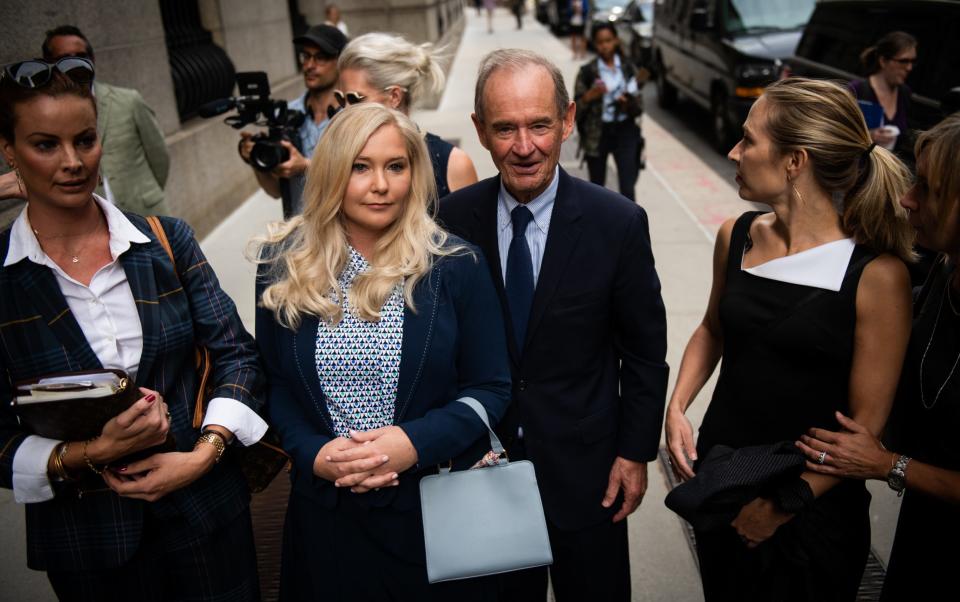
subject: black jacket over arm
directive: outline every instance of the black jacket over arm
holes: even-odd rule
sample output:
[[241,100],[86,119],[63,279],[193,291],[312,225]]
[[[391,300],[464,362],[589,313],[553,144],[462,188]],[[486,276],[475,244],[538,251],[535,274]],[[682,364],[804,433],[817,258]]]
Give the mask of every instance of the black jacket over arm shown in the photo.
[[456,192],[441,201],[438,220],[450,231],[479,246],[487,258],[505,316],[510,351],[514,402],[498,429],[509,451],[516,444],[517,426],[522,424],[527,455],[534,462],[548,518],[562,529],[577,529],[609,519],[617,507],[606,509],[600,507],[611,467],[616,455],[636,461],[654,460],[659,443],[667,381],[665,312],[649,240],[648,221],[643,209],[616,193],[572,177],[560,169],[558,191],[522,354],[515,346],[504,293],[497,239],[497,202],[500,180],[495,177]]

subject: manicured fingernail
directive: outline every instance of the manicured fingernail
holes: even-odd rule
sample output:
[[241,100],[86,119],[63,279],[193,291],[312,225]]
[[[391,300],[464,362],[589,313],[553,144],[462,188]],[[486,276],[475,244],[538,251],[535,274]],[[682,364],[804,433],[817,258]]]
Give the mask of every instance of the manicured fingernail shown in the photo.
[[383,455],[381,458],[381,461],[385,463],[385,462],[389,461],[389,457],[387,455]]
[[391,478],[395,480],[398,479],[398,474],[396,473],[394,473]]
[[391,484],[391,486],[398,486],[399,484],[400,483],[396,480],[394,480]]
[[149,403],[153,402],[156,398],[155,394],[148,394],[150,395],[146,396],[145,401]]
[[334,486],[338,488],[341,486],[338,482],[334,482]]

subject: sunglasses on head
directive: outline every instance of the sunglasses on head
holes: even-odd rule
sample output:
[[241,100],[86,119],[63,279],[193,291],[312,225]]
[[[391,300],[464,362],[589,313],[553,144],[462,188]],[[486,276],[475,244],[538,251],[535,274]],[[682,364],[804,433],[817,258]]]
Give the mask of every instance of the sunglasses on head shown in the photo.
[[363,102],[367,97],[357,92],[350,91],[348,92],[343,92],[339,90],[334,90],[333,93],[335,99],[341,108],[345,108],[349,105],[357,104]]
[[54,69],[67,76],[75,82],[82,85],[89,85],[94,79],[94,65],[89,59],[78,57],[65,57],[53,62],[48,62],[41,60],[31,60],[14,63],[5,66],[0,74],[0,79],[8,78],[21,87],[31,89],[39,88],[48,84],[52,78]]

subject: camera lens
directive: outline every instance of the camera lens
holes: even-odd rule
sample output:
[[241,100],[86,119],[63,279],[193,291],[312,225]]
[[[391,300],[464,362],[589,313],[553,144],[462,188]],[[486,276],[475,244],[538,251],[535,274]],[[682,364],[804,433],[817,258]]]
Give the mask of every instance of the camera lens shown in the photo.
[[257,169],[261,171],[269,171],[289,159],[289,151],[282,145],[279,142],[264,140],[255,143],[250,155],[250,163]]

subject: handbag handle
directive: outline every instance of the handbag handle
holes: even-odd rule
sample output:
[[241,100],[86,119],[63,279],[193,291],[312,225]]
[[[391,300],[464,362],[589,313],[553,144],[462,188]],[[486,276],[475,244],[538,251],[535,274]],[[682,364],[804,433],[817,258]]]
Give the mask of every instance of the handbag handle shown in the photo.
[[[491,450],[498,455],[504,454],[505,450],[501,442],[490,425],[488,415],[484,406],[476,399],[469,397],[465,397],[455,400],[469,406],[480,418],[488,430]],[[440,467],[439,474],[445,474],[450,472],[450,466]],[[499,463],[505,464],[509,463],[509,459],[505,458]]]
[[[201,427],[205,409],[205,393],[212,371],[212,364],[210,352],[205,346],[197,345],[195,353],[196,357],[195,361],[200,376],[200,380],[194,406],[194,415],[192,419],[192,426],[195,430]],[[173,265],[175,277],[180,280],[175,257],[173,251],[161,222],[157,216],[146,216],[146,220],[157,239],[169,257]]]

